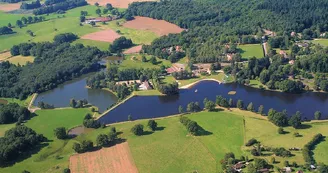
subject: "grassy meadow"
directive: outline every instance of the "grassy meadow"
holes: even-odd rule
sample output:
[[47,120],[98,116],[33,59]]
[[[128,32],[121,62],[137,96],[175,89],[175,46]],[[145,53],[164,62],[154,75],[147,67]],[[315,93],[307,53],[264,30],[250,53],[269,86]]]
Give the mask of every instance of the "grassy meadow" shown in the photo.
[[312,41],[313,43],[322,45],[323,46],[328,46],[328,39],[316,39]]
[[[140,120],[110,125],[115,127],[120,133],[119,137],[128,141],[133,158],[140,173],[157,172],[190,172],[194,171],[203,172],[220,172],[221,168],[220,161],[226,152],[234,152],[237,158],[243,155],[252,158],[249,151],[250,148],[244,147],[244,143],[251,138],[255,138],[260,141],[262,145],[270,147],[283,147],[287,148],[296,147],[302,148],[317,133],[321,133],[326,136],[328,135],[328,122],[319,122],[305,123],[305,128],[296,130],[290,127],[286,128],[287,134],[281,135],[276,132],[278,128],[266,120],[266,118],[257,114],[236,109],[230,111],[206,112],[195,113],[186,115],[191,119],[197,122],[206,132],[199,136],[190,136],[185,128],[179,121],[179,117],[177,116],[162,118],[157,120],[159,129],[152,133],[146,126],[148,120]],[[25,169],[35,173],[52,172],[60,172],[69,165],[69,156],[74,153],[72,146],[74,142],[80,142],[86,139],[92,140],[95,144],[98,134],[108,134],[109,128],[93,130],[79,136],[73,139],[65,140],[58,140],[54,138],[53,129],[57,127],[63,126],[67,128],[73,127],[81,124],[84,115],[89,112],[89,109],[56,109],[52,110],[40,110],[35,113],[39,116],[34,117],[25,124],[32,128],[37,132],[45,135],[51,142],[47,143],[41,150],[25,160],[7,168],[0,168],[0,172],[16,173]],[[317,162],[323,162],[327,163],[328,157],[326,153],[328,142],[324,141],[317,146],[314,152],[314,156]],[[295,161],[300,164],[304,163],[301,152],[292,152],[294,156],[289,158],[275,157],[278,162],[275,166],[283,167],[283,160]],[[144,136],[135,136],[130,131],[133,125],[139,123],[143,124],[146,132]],[[0,125],[0,134],[14,125]],[[294,132],[300,133],[302,137],[293,137]],[[269,161],[272,156],[262,156]]]
[[242,58],[247,58],[245,59],[253,57],[260,58],[264,57],[264,55],[262,47],[260,44],[247,44],[243,45],[238,45],[239,52],[241,53]]
[[142,62],[142,55],[138,54],[128,54],[130,55],[126,55],[124,61],[120,64],[119,68],[132,68],[130,67],[137,68],[160,68],[161,65],[164,65],[165,67],[169,67],[171,66],[171,62],[167,60],[163,59],[156,58],[157,62],[156,64],[153,64],[150,62],[149,61],[151,57],[150,55],[145,55],[147,62]]

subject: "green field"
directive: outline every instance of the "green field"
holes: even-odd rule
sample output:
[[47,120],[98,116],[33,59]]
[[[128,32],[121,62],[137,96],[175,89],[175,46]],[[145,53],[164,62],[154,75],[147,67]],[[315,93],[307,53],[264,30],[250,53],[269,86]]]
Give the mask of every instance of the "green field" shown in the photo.
[[[69,157],[73,152],[72,148],[73,140],[59,140],[55,139],[53,134],[53,130],[58,127],[62,127],[71,128],[82,124],[83,118],[86,113],[90,113],[90,109],[56,109],[54,110],[45,110],[35,111],[38,116],[34,117],[26,123],[26,127],[27,126],[33,129],[38,133],[45,135],[50,141],[46,146],[41,149],[38,153],[33,155],[27,159],[12,166],[4,168],[0,168],[0,172],[15,173],[22,172],[24,169],[34,173],[54,172],[58,173],[62,173],[63,169],[68,167],[68,161]],[[14,127],[14,123],[9,125],[0,125],[0,134],[4,134],[2,133],[10,127]]]
[[32,99],[33,95],[30,96],[26,99],[25,100],[21,100],[13,98],[0,98],[0,99],[7,100],[9,104],[10,103],[16,103],[22,106],[23,106],[27,107]]
[[319,44],[323,46],[328,46],[328,39],[318,39],[311,41],[316,44]]
[[[131,127],[135,124],[140,123],[144,125],[147,132],[150,132],[146,125],[147,120],[139,120],[113,125],[121,133],[120,137],[127,140],[129,144],[131,152],[140,173],[157,172],[191,172],[196,170],[199,172],[221,172],[220,161],[226,152],[235,152],[237,159],[242,155],[252,157],[249,152],[249,148],[243,146],[246,141],[252,138],[255,138],[260,141],[262,145],[269,147],[286,147],[284,148],[297,147],[302,148],[317,133],[321,133],[326,136],[328,135],[328,122],[320,122],[306,123],[309,128],[296,130],[289,127],[284,129],[289,134],[279,135],[277,132],[277,127],[267,121],[265,117],[249,112],[232,109],[232,111],[208,112],[203,112],[186,115],[191,119],[197,122],[207,133],[200,136],[190,136],[183,125],[179,121],[177,116],[155,120],[158,122],[159,130],[139,137],[133,135],[130,131]],[[54,138],[53,129],[60,126],[68,128],[81,124],[83,117],[90,110],[86,109],[60,109],[56,110],[45,110],[37,111],[38,116],[34,117],[25,124],[32,128],[37,132],[45,135],[51,142],[37,153],[33,155],[29,158],[10,167],[0,169],[0,172],[16,173],[25,169],[34,173],[43,172],[60,172],[69,165],[68,159],[71,154],[73,154],[72,145],[75,141],[80,141],[89,139],[95,142],[97,135],[101,134],[108,133],[108,128],[94,130],[70,140],[58,140]],[[317,162],[323,162],[327,163],[328,157],[326,153],[328,142],[325,141],[319,144],[314,152]],[[300,164],[304,164],[301,152],[292,152],[295,156],[288,158],[275,157],[280,163],[276,165],[282,168],[283,160],[295,161]],[[0,125],[0,134],[2,133],[14,125]],[[293,137],[294,132],[300,133],[303,137]],[[268,160],[273,156],[264,156]]]
[[[75,8],[66,12],[65,14],[56,14],[44,15],[46,21],[38,23],[28,25],[22,28],[15,27],[14,29],[15,34],[5,35],[0,36],[0,40],[7,44],[0,44],[0,51],[9,50],[13,45],[18,44],[24,42],[31,42],[52,41],[53,37],[58,34],[63,33],[72,32],[78,36],[82,36],[86,34],[98,31],[102,29],[110,28],[114,30],[121,30],[121,35],[131,39],[136,44],[148,44],[156,38],[158,37],[156,34],[150,31],[145,31],[133,29],[125,28],[122,26],[117,26],[116,21],[110,22],[104,25],[100,23],[95,27],[93,27],[90,25],[86,25],[80,26],[79,21],[80,11],[88,11],[88,17],[95,17],[97,16],[95,12],[98,7],[89,5],[83,7]],[[26,17],[31,15],[12,14],[0,12],[0,26],[6,26],[10,23],[15,26],[16,20],[20,19],[24,16]],[[77,40],[76,43],[80,43],[91,46],[96,46],[103,50],[107,50],[110,43],[96,41],[82,40]],[[29,29],[36,35],[33,37],[26,33]],[[120,20],[121,23],[125,21]],[[103,7],[100,7],[101,10]]]
[[260,44],[246,44],[244,45],[238,45],[239,52],[241,53],[242,58],[252,58],[250,57],[262,58],[264,55],[262,47]]
[[18,64],[22,65],[26,65],[27,62],[34,62],[34,57],[30,56],[24,56],[26,57],[19,55],[17,56],[15,56],[8,59],[6,60],[13,64],[18,65]]

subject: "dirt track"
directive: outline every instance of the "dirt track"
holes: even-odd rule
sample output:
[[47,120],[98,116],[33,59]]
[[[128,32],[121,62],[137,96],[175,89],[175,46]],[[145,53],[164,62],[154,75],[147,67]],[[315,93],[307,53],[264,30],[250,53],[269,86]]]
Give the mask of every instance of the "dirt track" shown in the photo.
[[83,39],[93,40],[97,41],[110,42],[110,43],[114,41],[116,39],[120,37],[121,36],[114,31],[110,29],[108,29],[106,30],[100,31],[88,34],[81,37]]
[[125,142],[108,148],[104,148],[100,150],[94,152],[90,152],[81,154],[77,154],[70,157],[70,167],[71,173],[139,173],[135,165],[129,149],[128,143]]
[[167,35],[171,33],[179,33],[183,31],[183,29],[176,25],[163,20],[158,20],[146,17],[144,17],[136,16],[134,20],[129,21],[123,24],[124,27],[135,29],[146,30],[152,31],[159,35],[160,36]]

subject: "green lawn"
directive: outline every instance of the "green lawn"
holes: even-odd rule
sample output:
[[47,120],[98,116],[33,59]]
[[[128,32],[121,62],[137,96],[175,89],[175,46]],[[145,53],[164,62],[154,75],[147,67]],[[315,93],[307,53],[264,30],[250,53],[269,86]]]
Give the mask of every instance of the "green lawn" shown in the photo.
[[23,106],[27,107],[29,104],[33,96],[34,95],[30,95],[27,99],[23,100],[21,100],[13,98],[0,98],[0,99],[7,100],[9,104],[10,103],[16,103],[22,106]]
[[34,57],[30,56],[25,56],[17,55],[19,56],[15,56],[8,59],[6,60],[13,64],[18,65],[18,64],[22,65],[26,65],[28,61],[29,62],[34,62]]
[[318,39],[311,41],[316,44],[319,44],[323,46],[328,46],[328,39]]
[[[121,136],[122,138],[127,139],[135,162],[140,173],[161,172],[191,172],[195,170],[199,172],[207,172],[209,173],[221,170],[219,162],[223,157],[226,152],[234,151],[238,158],[242,155],[241,147],[243,144],[243,120],[241,116],[237,116],[226,112],[215,112],[213,113],[205,112],[198,113],[189,115],[187,116],[194,120],[207,131],[209,132],[208,135],[194,137],[189,135],[188,134],[184,126],[179,122],[178,117],[174,117],[157,120],[160,130],[148,135],[137,137],[130,133],[130,129],[134,124],[139,123],[143,124],[146,127],[147,120],[142,120],[126,123],[114,125],[117,129],[119,131],[123,132]],[[80,141],[87,139],[95,140],[97,135],[103,133],[107,133],[108,129],[102,129],[94,131],[87,135],[81,135],[76,139]]]
[[239,51],[241,54],[242,58],[252,58],[250,57],[262,58],[264,55],[262,47],[260,44],[247,44],[243,45],[239,45],[238,47]]

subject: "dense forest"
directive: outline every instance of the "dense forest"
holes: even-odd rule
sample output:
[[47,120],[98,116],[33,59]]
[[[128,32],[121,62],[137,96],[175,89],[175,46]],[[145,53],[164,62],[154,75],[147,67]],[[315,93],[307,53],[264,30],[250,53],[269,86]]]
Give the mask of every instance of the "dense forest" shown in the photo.
[[41,4],[39,0],[35,0],[37,1],[29,3],[24,2],[21,4],[20,9],[25,9],[25,10],[38,8],[41,7]]
[[101,68],[98,62],[100,58],[101,58],[107,55],[98,49],[93,47],[85,47],[81,44],[71,45],[68,43],[56,43],[45,42],[41,43],[21,43],[23,44],[13,46],[11,50],[12,55],[34,56],[35,58],[34,63],[29,63],[24,66],[17,66],[8,62],[0,63],[0,97],[14,97],[22,99],[33,93],[38,93],[55,88],[57,85],[74,78],[87,73],[99,70]]
[[265,1],[251,0],[247,1],[241,0],[223,0],[219,1],[215,0],[204,1],[184,0],[173,1],[167,0],[158,2],[136,2],[131,4],[127,12],[133,15],[145,16],[157,19],[162,19],[178,25],[183,28],[188,29],[180,34],[173,34],[156,39],[150,46],[144,46],[145,52],[167,59],[169,55],[162,51],[165,48],[179,45],[185,50],[188,57],[195,62],[209,62],[226,61],[226,57],[224,56],[227,52],[225,44],[230,43],[258,43],[260,38],[263,34],[264,29],[275,31],[279,35],[290,35],[291,32],[302,32],[303,38],[309,38],[318,37],[318,33],[327,31],[327,27],[326,20],[328,13],[326,9],[328,3],[323,0],[315,1],[299,0],[284,1],[286,0],[263,0]]
[[1,105],[0,103],[0,124],[7,124],[15,122],[19,122],[20,123],[30,118],[31,117],[31,113],[30,112],[26,107],[22,107],[20,106],[16,103],[10,103],[6,105]]

